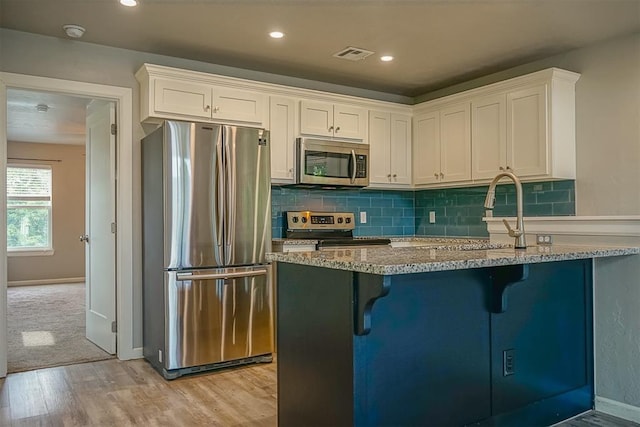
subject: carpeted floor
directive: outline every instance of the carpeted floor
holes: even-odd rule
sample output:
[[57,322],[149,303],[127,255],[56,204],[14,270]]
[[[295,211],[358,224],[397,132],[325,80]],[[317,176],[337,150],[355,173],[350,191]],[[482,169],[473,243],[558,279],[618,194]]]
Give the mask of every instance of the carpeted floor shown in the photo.
[[83,283],[73,284],[10,287],[7,291],[8,301],[8,372],[12,373],[48,367],[108,359],[113,357],[85,338],[85,287]]

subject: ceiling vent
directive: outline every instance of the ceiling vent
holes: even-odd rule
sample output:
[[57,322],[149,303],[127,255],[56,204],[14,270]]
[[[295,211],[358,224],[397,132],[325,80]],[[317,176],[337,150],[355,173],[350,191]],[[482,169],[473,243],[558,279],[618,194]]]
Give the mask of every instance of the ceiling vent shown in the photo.
[[360,61],[373,54],[374,52],[359,48],[355,47],[348,47],[334,54],[333,57],[353,61]]

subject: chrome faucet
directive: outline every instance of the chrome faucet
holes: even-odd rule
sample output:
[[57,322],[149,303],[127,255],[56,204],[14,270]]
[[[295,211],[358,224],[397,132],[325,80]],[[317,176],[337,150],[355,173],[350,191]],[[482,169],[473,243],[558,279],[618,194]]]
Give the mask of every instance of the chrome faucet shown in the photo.
[[498,182],[501,178],[506,177],[510,178],[514,182],[516,189],[516,196],[517,214],[516,227],[514,230],[504,218],[503,222],[508,231],[509,236],[515,238],[515,249],[525,249],[526,245],[523,216],[523,194],[521,181],[516,175],[511,172],[506,171],[498,174],[492,181],[489,186],[484,205],[485,209],[493,210],[495,201],[495,189]]

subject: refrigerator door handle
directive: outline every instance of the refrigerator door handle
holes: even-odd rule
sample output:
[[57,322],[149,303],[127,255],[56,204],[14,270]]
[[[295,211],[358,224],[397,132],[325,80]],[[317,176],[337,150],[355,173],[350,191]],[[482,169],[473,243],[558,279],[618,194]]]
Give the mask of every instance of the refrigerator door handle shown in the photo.
[[216,214],[215,222],[216,232],[216,244],[218,248],[216,252],[216,259],[219,265],[224,265],[224,255],[223,244],[224,240],[223,233],[224,232],[223,225],[223,219],[225,214],[224,210],[225,208],[223,200],[225,200],[224,168],[222,150],[222,142],[219,138],[216,142],[217,159],[217,172],[213,175],[217,177],[218,194],[218,198],[216,198],[214,203],[216,204],[215,208]]
[[180,273],[176,274],[176,281],[204,280],[217,279],[223,279],[243,277],[259,276],[268,274],[268,269],[256,269],[256,270],[236,272],[217,273],[207,274]]
[[225,182],[226,186],[225,193],[226,204],[225,221],[225,265],[229,265],[234,263],[233,256],[233,236],[235,235],[236,219],[234,212],[236,205],[237,190],[236,187],[236,161],[237,163],[235,144],[236,146],[236,133],[232,131],[229,127],[224,126],[225,150]]

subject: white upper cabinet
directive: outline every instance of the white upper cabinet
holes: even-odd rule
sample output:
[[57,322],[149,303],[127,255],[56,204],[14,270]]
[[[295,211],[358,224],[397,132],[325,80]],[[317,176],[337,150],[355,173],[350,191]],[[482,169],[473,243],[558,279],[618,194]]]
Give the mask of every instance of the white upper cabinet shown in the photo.
[[462,182],[471,182],[471,128],[470,105],[467,101],[459,104],[444,106],[440,109],[418,114],[414,118],[413,167],[414,185],[443,184]]
[[271,175],[273,183],[292,183],[294,179],[294,147],[296,135],[296,101],[291,98],[271,96],[270,101],[270,117],[269,121],[270,135]]
[[549,159],[549,141],[547,137],[547,85],[543,84],[507,93],[506,103],[507,109],[507,154],[506,170],[511,170],[517,175],[522,177],[535,176],[545,176],[549,174],[551,165]]
[[300,104],[300,133],[306,135],[330,137],[360,140],[366,139],[367,135],[367,110],[363,108],[326,102],[310,101],[303,100]]
[[579,74],[557,69],[549,69],[502,83],[491,86],[492,94],[476,97],[472,101],[472,133],[473,165],[472,175],[474,182],[486,182],[502,171],[511,171],[524,180],[575,179],[575,83],[579,77]]
[[153,101],[152,108],[153,115],[171,115],[190,116],[200,118],[211,118],[212,92],[212,88],[208,85],[163,79],[155,79],[153,83],[153,89],[149,99]]
[[[441,142],[440,150],[449,150],[440,154],[440,172],[432,171],[430,177],[426,168],[419,170],[418,166],[423,161],[414,157],[414,185],[450,183],[487,183],[501,171],[511,171],[525,181],[556,179],[575,179],[575,83],[580,75],[568,71],[552,68],[421,104],[415,107],[418,112],[414,117],[414,154],[436,144],[427,138],[427,123],[417,123],[438,110],[439,119],[432,118],[430,126],[437,128]],[[459,106],[467,102],[471,106],[470,135],[468,146],[466,139],[468,124],[462,111],[450,111],[444,116],[446,110],[457,100]],[[471,176],[466,169],[467,155],[470,155]],[[429,163],[429,168],[436,169],[435,165]],[[440,174],[440,179],[436,179],[435,172]]]
[[225,79],[200,73],[145,64],[136,74],[141,90],[141,120],[149,122],[158,122],[164,119],[208,121],[259,127],[267,126],[268,108],[268,95],[256,91],[239,89],[232,84],[227,85]]
[[381,111],[370,111],[369,115],[370,183],[370,187],[393,188],[405,188],[411,185],[411,116]]
[[472,101],[472,160],[473,164],[472,173],[473,179],[492,179],[499,172],[507,168],[506,117],[506,96],[502,94],[480,97]]

